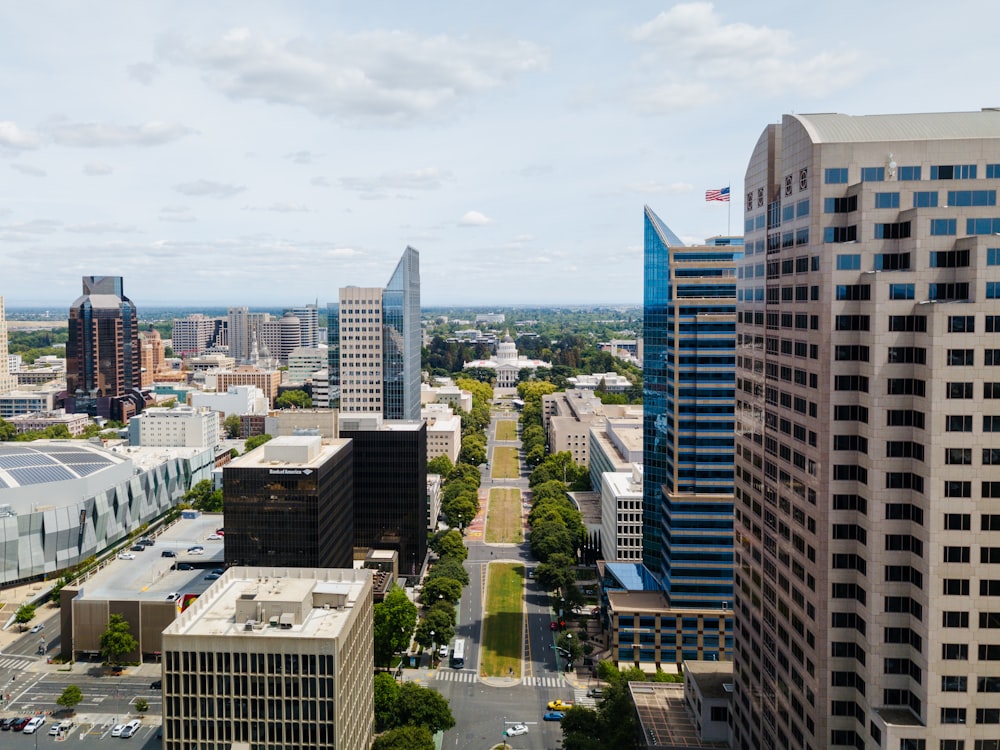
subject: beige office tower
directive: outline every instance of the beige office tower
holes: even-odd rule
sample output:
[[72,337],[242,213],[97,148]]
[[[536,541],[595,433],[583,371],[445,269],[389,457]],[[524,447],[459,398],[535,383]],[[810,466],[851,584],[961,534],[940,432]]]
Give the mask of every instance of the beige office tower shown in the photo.
[[975,112],[876,116],[789,115],[764,130],[750,160],[740,201],[745,208],[745,257],[738,267],[735,474],[735,685],[731,723],[737,748],[879,748],[895,750],[987,750],[1000,747],[1000,212],[1000,110]]
[[163,631],[163,747],[167,750],[251,748],[357,750],[370,747],[373,736],[373,592],[371,570],[252,567],[231,567]]
[[11,374],[9,364],[9,353],[7,328],[5,315],[4,298],[0,295],[0,394],[6,393],[14,390],[16,384],[16,380],[15,376]]
[[339,373],[340,411],[345,412],[383,412],[384,385],[383,370],[383,288],[344,287],[339,290]]

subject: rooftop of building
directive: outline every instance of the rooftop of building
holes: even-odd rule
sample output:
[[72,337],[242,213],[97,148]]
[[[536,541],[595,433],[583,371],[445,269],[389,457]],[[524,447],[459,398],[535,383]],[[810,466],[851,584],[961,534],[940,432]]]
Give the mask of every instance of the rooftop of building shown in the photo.
[[620,591],[608,590],[607,594],[611,610],[618,613],[631,612],[661,612],[669,608],[668,600],[662,591],[644,591],[640,590]]
[[599,525],[601,522],[601,493],[598,491],[579,491],[569,493],[570,497],[581,513],[584,525]]
[[677,683],[629,682],[628,687],[633,699],[646,746],[660,750],[685,750],[699,748],[728,748],[727,743],[706,742],[702,740],[698,728],[687,710],[683,684]]
[[372,571],[367,569],[327,569],[248,567],[232,567],[164,630],[164,636],[179,635],[220,636],[263,638],[337,638],[350,618],[353,607],[366,596],[372,585]]
[[83,441],[34,441],[29,443],[0,443],[0,488],[22,487],[83,478],[107,468],[123,463],[127,459]]
[[868,115],[858,116],[835,113],[785,115],[799,122],[809,133],[813,141],[833,143],[846,142],[926,141],[931,140],[992,139],[1000,138],[1000,108],[985,108],[979,111]]
[[618,497],[622,497],[629,496],[641,498],[643,493],[641,475],[639,473],[639,481],[635,481],[635,476],[631,469],[626,472],[605,472],[602,476],[603,480],[607,482],[613,494]]
[[273,468],[278,466],[304,468],[319,467],[345,447],[350,441],[345,439],[325,439],[316,435],[294,435],[276,437],[248,453],[236,458],[228,464],[226,468]]
[[685,679],[691,678],[697,685],[699,690],[704,698],[712,700],[721,700],[728,699],[731,694],[733,683],[733,662],[727,661],[688,660],[684,662]]

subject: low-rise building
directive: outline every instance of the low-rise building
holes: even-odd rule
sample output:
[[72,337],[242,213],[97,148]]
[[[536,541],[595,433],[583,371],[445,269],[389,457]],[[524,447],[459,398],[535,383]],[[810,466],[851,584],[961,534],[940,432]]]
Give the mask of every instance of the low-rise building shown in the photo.
[[70,435],[75,436],[82,434],[91,423],[90,418],[85,414],[68,414],[62,409],[57,409],[52,412],[17,415],[6,420],[16,427],[18,434],[30,432],[42,431],[50,427],[61,425],[66,427]]
[[55,410],[60,393],[65,391],[65,387],[55,387],[51,385],[42,385],[35,387],[22,387],[0,395],[0,418],[8,419],[17,415],[42,412],[51,412]]
[[267,413],[269,406],[267,395],[254,385],[232,385],[224,392],[192,392],[189,397],[190,405],[196,409],[208,409],[220,412],[227,416],[233,415],[258,414],[263,415]]
[[142,414],[132,418],[128,424],[130,444],[150,447],[161,446],[177,446],[207,448],[213,448],[221,444],[221,437],[219,412],[203,408],[199,409],[191,406],[178,406],[171,408],[157,407],[144,410]]
[[269,567],[232,567],[163,631],[163,747],[167,750],[185,750],[196,747],[266,747],[278,750],[322,747],[337,750],[363,750],[371,745],[374,726],[374,666],[372,570]]
[[642,466],[634,463],[630,472],[607,472],[602,475],[601,486],[602,553],[604,560],[612,562],[642,562],[643,519],[642,489]]
[[602,389],[609,393],[623,393],[633,386],[631,382],[627,377],[613,372],[594,374],[583,374],[566,378],[575,388],[590,390]]
[[597,489],[601,487],[601,475],[606,472],[631,472],[631,464],[643,462],[642,418],[641,407],[630,407],[635,409],[636,413],[628,413],[624,416],[609,416],[604,423],[596,422],[591,428],[589,438],[589,463],[591,487]]
[[282,373],[277,370],[267,370],[249,366],[244,366],[231,370],[210,371],[205,373],[205,390],[214,390],[218,392],[226,392],[231,386],[250,385],[256,386],[268,397],[270,407],[274,405],[274,401],[278,394],[278,388],[282,380]]
[[328,349],[324,347],[299,347],[292,350],[288,356],[288,364],[287,379],[291,382],[304,382],[312,379],[315,372],[327,368]]
[[421,410],[421,418],[427,422],[427,460],[443,455],[447,456],[452,463],[457,463],[461,448],[462,430],[460,417],[456,415],[448,404],[426,404]]

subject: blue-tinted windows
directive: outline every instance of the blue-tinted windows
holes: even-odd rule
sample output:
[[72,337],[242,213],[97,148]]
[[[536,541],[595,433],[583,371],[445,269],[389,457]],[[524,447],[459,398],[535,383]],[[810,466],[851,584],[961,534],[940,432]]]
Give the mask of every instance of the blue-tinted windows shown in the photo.
[[921,180],[921,166],[902,166],[898,168],[898,180],[903,181],[916,181]]
[[889,285],[889,300],[912,300],[915,296],[915,285],[911,283],[907,284],[893,284]]
[[881,192],[875,194],[875,208],[899,208],[899,192]]
[[913,194],[913,208],[934,207],[938,207],[938,195],[937,191],[920,191]]
[[934,301],[944,301],[965,300],[969,300],[969,285],[966,281],[956,283],[929,283],[928,299]]
[[969,164],[965,165],[932,165],[931,170],[930,179],[935,180],[970,179],[975,179],[977,175],[977,168],[975,164]]
[[971,235],[983,235],[1000,233],[1000,218],[982,218],[978,219],[967,219],[966,228],[966,234]]
[[948,206],[957,206],[961,207],[970,206],[996,206],[996,190],[961,190],[959,191],[948,191],[947,196],[947,202]]
[[882,253],[874,255],[873,269],[877,271],[885,270],[887,271],[910,270],[910,253]]
[[810,211],[810,203],[808,199],[804,199],[797,202],[796,207],[796,216],[801,217],[808,216]]
[[1000,164],[986,164],[986,178],[989,179],[1000,178]]
[[986,299],[1000,299],[1000,282],[986,282]]
[[1000,265],[1000,248],[987,248],[987,264],[992,266],[996,265]]
[[824,242],[831,243],[838,243],[851,242],[857,240],[857,225],[853,225],[845,227],[824,227]]
[[957,234],[957,224],[956,219],[932,219],[930,223],[930,234],[933,236],[952,236]]
[[933,268],[943,268],[966,267],[970,265],[970,250],[953,250],[951,251],[932,251],[930,254],[930,266]]
[[824,199],[824,213],[849,213],[857,210],[857,195],[852,195],[838,198],[830,197]]
[[761,229],[765,228],[765,224],[766,218],[764,214],[760,214],[754,217],[754,229]]
[[885,167],[863,167],[861,170],[861,178],[862,182],[880,182],[885,180]]
[[866,301],[870,299],[870,285],[837,285],[835,289],[835,295],[837,300],[846,301]]
[[828,168],[824,170],[824,180],[825,184],[846,184],[848,180],[848,168]]
[[795,208],[794,204],[789,204],[782,206],[781,213],[782,211],[782,222],[785,222],[793,220],[795,215]]
[[841,254],[837,256],[836,263],[837,270],[860,270],[861,265],[860,254]]

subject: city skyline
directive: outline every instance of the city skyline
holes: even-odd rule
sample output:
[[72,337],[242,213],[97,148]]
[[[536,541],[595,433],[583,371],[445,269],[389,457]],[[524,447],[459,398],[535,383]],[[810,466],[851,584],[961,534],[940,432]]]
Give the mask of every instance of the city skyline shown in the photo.
[[[849,113],[972,110],[991,105],[973,78],[953,72],[986,68],[994,9],[960,1],[945,7],[928,3],[847,4],[818,24],[815,10],[774,1],[751,7],[725,3],[634,3],[614,8],[595,3],[468,8],[453,3],[430,11],[399,3],[332,11],[301,3],[277,7],[239,3],[115,4],[104,13],[67,6],[52,15],[46,3],[0,9],[8,97],[0,122],[0,165],[9,191],[0,213],[0,256],[8,307],[66,305],[81,275],[102,273],[128,277],[131,295],[143,305],[216,303],[273,305],[318,298],[329,302],[342,284],[378,285],[401,245],[423,250],[425,305],[554,304],[639,304],[642,290],[642,238],[634,228],[646,203],[663,216],[685,215],[686,244],[740,229],[740,206],[704,202],[705,191],[729,186],[739,196],[746,159],[763,122],[775,122],[781,111]],[[925,53],[941,38],[962,39],[946,67]],[[913,100],[914,82],[934,99]]]

